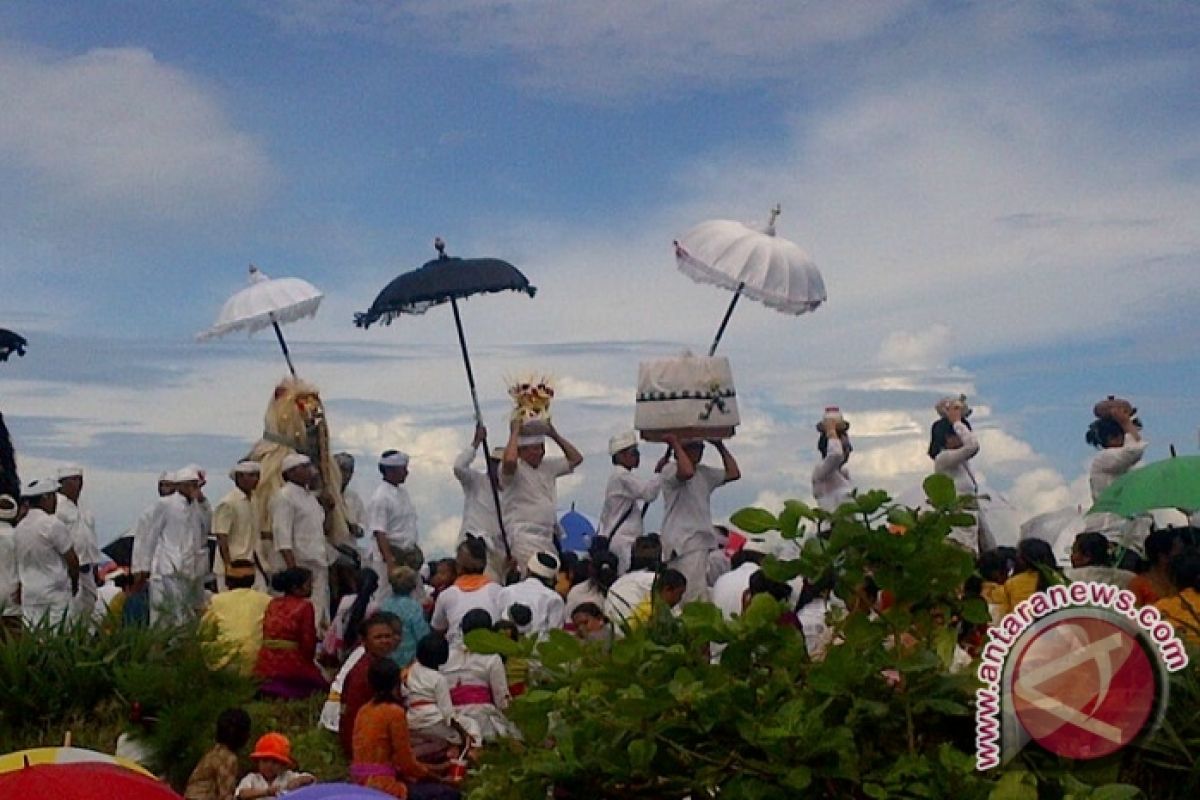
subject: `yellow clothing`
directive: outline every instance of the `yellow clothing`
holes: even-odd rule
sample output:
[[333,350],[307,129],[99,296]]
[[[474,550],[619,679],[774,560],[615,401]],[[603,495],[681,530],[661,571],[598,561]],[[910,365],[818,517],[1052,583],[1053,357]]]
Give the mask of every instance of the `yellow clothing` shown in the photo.
[[1161,613],[1164,619],[1173,625],[1177,636],[1192,646],[1200,646],[1200,591],[1188,587],[1177,595],[1158,600],[1153,604]]
[[[214,595],[204,616],[204,623],[215,625],[218,633],[218,641],[234,651],[238,670],[249,675],[254,668],[262,642],[263,618],[271,599],[269,595],[254,589],[235,589]],[[215,661],[214,667],[224,666],[232,659],[229,655]]]
[[1002,588],[1004,613],[1010,613],[1021,602],[1032,596],[1037,590],[1039,572],[1031,570],[1014,575],[1006,581]]
[[254,506],[250,498],[239,489],[235,488],[222,498],[214,511],[212,523],[212,534],[227,536],[231,561],[246,560],[253,560],[258,541],[257,531],[258,521]]
[[991,581],[983,581],[981,589],[981,596],[987,603],[995,605],[1004,605],[1006,601],[1005,589],[1003,584],[998,583]]

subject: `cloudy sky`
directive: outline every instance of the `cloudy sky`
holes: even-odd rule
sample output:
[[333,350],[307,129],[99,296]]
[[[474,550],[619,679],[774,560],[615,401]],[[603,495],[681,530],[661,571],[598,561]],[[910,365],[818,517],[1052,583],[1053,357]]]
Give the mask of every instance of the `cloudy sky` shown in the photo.
[[[86,498],[106,540],[122,533],[151,498],[156,471],[196,461],[219,474],[251,445],[283,363],[269,335],[198,344],[193,339],[245,279],[246,264],[310,280],[327,294],[317,318],[288,327],[300,373],[323,388],[337,445],[367,458],[388,446],[413,453],[412,490],[431,551],[451,541],[460,503],[448,466],[470,435],[470,404],[447,310],[360,332],[350,323],[389,279],[432,258],[431,238],[445,236],[453,254],[501,256],[520,266],[541,291],[469,301],[463,306],[488,420],[498,430],[505,415],[504,377],[534,370],[557,378],[556,421],[589,458],[561,498],[594,514],[602,497],[607,436],[630,424],[638,361],[706,347],[729,296],[692,283],[674,268],[670,241],[704,218],[762,221],[776,201],[784,208],[777,230],[812,253],[829,287],[828,306],[798,319],[743,303],[721,349],[732,360],[745,422],[733,444],[747,478],[717,494],[718,517],[746,504],[809,496],[815,422],[824,404],[840,404],[854,423],[856,482],[906,492],[930,466],[924,451],[934,400],[950,391],[970,394],[983,444],[979,472],[1016,519],[1082,501],[1090,404],[1110,392],[1132,397],[1141,410],[1154,458],[1197,450],[1196,309],[1200,284],[1200,7],[1188,2],[985,3],[612,0],[603,4],[546,0],[239,0],[221,3],[63,2],[0,5],[0,324],[28,335],[29,355],[0,365],[0,401],[27,477],[71,460],[89,468]],[[369,467],[354,482],[365,495],[374,485]]]

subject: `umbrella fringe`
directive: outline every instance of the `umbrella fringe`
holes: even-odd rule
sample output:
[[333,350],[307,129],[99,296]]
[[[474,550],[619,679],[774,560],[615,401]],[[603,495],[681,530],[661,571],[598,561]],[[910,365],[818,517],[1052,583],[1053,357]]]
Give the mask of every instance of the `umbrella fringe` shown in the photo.
[[221,337],[233,332],[246,331],[248,335],[270,328],[274,322],[282,325],[308,318],[314,317],[324,296],[319,296],[314,298],[300,302],[289,308],[281,311],[265,312],[256,316],[223,325],[216,326],[196,335],[197,342]]

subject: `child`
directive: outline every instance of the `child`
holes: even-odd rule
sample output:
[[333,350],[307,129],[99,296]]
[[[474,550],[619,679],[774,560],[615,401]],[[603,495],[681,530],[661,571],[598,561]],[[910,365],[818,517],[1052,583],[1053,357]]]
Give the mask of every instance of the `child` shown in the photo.
[[251,721],[248,713],[239,708],[232,708],[222,711],[218,718],[216,729],[216,744],[210,749],[196,766],[188,780],[184,795],[185,800],[229,800],[233,798],[239,769],[237,753],[246,745],[250,735]]
[[238,785],[235,800],[254,800],[276,796],[316,782],[316,777],[307,773],[298,773],[292,770],[296,765],[291,757],[290,742],[286,736],[278,733],[268,733],[259,738],[251,755],[255,769],[246,775]]
[[432,760],[428,756],[443,755],[451,745],[455,745],[455,756],[461,747],[473,739],[455,715],[448,682],[438,669],[449,660],[449,645],[445,637],[438,634],[427,634],[416,646],[416,659],[402,677],[410,738],[414,752],[424,760]]

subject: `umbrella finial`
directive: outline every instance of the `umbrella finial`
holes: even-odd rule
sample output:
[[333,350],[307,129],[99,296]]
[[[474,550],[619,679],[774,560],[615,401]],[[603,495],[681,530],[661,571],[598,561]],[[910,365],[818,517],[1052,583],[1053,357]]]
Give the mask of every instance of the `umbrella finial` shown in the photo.
[[777,202],[774,207],[770,211],[767,226],[767,231],[771,236],[775,235],[775,230],[774,226],[777,219],[781,213],[781,204]]
[[445,251],[446,247],[445,241],[440,237],[435,237],[434,246],[438,253],[441,260],[447,258]]

